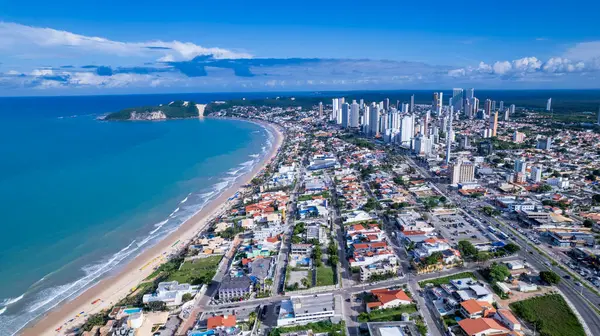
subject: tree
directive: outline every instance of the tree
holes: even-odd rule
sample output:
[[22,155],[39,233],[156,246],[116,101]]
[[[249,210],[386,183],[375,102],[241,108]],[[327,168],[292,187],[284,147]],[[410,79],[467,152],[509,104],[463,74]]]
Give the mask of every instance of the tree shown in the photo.
[[585,219],[583,222],[584,227],[589,228],[593,227],[594,222],[593,221],[589,219]]
[[491,280],[498,282],[499,281],[504,281],[511,274],[506,265],[500,264],[494,262],[489,268],[489,273],[488,273]]
[[166,309],[166,303],[162,301],[152,301],[147,304],[147,306],[149,310],[154,312],[159,311],[165,311]]
[[513,243],[508,243],[508,244],[504,246],[504,248],[509,254],[513,254],[518,252],[520,249],[521,248],[517,245]]
[[539,273],[540,279],[549,284],[554,285],[559,283],[561,279],[559,275],[552,271],[542,271]]
[[191,293],[185,293],[182,297],[182,301],[185,302],[192,300],[193,296]]
[[428,265],[433,265],[437,263],[443,258],[443,254],[440,252],[434,252],[429,256],[425,258],[425,263]]
[[552,186],[548,185],[549,184],[544,184],[537,188],[537,191],[543,193],[548,192],[552,190]]
[[462,240],[458,242],[458,248],[464,258],[469,258],[474,256],[477,254],[477,250],[472,243],[466,240]]
[[447,202],[447,198],[445,196],[441,196],[439,199],[439,200],[441,203],[445,203]]
[[592,199],[594,203],[600,203],[600,194],[596,194],[592,196]]
[[475,260],[479,262],[484,262],[488,261],[491,257],[492,256],[488,253],[484,252],[478,252],[475,256]]

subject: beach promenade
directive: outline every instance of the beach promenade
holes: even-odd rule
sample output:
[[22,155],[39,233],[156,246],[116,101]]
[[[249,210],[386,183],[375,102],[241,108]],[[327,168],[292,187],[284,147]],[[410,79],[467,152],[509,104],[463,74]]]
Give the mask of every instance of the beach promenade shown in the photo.
[[208,204],[199,212],[184,223],[175,231],[157,244],[142,253],[125,266],[115,275],[102,280],[98,283],[70,301],[61,303],[54,309],[38,320],[22,330],[20,334],[26,336],[46,336],[64,335],[66,331],[83,323],[88,316],[110,308],[130,293],[138,284],[151,275],[155,268],[168,260],[168,256],[176,253],[186,246],[189,241],[199,233],[205,229],[210,220],[224,213],[232,204],[228,201],[242,186],[247,184],[269,164],[277,153],[283,141],[284,135],[278,127],[268,123],[258,122],[273,134],[274,140],[268,154],[256,165],[252,171],[242,176],[228,189]]

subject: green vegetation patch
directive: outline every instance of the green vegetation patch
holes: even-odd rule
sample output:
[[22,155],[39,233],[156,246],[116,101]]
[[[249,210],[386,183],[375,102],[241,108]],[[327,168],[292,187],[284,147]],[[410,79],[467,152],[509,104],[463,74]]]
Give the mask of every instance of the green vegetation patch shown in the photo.
[[269,332],[268,336],[278,336],[282,334],[306,330],[312,330],[314,334],[319,333],[338,334],[342,336],[345,336],[345,322],[343,321],[337,324],[334,324],[330,321],[320,321],[322,322],[308,323],[308,324],[289,327],[284,327],[274,328]]
[[421,281],[419,283],[420,288],[424,288],[426,284],[433,284],[434,286],[438,286],[442,284],[449,284],[451,280],[467,278],[477,279],[476,278],[473,272],[461,272],[463,273],[459,273],[452,275],[444,277],[432,279]]
[[325,265],[323,265],[316,268],[316,286],[327,286],[334,285],[335,283],[335,275],[334,271],[332,267]]
[[218,256],[213,256],[195,260],[193,261],[187,261],[183,263],[179,269],[169,275],[167,281],[177,281],[180,283],[189,283],[193,285],[210,284],[210,283],[216,272],[218,266],[223,256]]
[[535,324],[536,328],[541,335],[546,336],[558,336],[567,335],[574,336],[585,335],[584,329],[561,295],[557,294],[552,294],[512,303],[508,306],[521,318],[531,324]]
[[411,304],[407,305],[403,305],[398,307],[393,308],[383,309],[374,310],[369,313],[364,312],[358,315],[358,322],[373,322],[396,321],[400,321],[403,313],[411,314],[417,312],[416,304]]

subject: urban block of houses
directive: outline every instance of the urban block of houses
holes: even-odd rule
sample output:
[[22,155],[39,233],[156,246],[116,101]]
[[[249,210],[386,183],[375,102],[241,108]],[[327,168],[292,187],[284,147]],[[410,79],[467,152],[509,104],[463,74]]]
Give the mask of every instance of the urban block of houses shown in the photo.
[[364,265],[368,265],[379,261],[388,260],[393,260],[397,261],[396,257],[393,251],[389,245],[384,241],[381,242],[369,243],[352,244],[352,255],[349,259],[349,263],[351,267],[359,267]]
[[228,275],[223,278],[219,287],[218,292],[219,299],[224,300],[228,300],[242,298],[248,295],[252,292],[252,288],[253,282],[249,277],[245,275],[237,277],[233,277],[230,275]]
[[407,305],[413,303],[412,299],[402,290],[377,289],[370,292],[377,300],[366,304],[367,313],[377,309],[385,309],[397,307],[403,305]]

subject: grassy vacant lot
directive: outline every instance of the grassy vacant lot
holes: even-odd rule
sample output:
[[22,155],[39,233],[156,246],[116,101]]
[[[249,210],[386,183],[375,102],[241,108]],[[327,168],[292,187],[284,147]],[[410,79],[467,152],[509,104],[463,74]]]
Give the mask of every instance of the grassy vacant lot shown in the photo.
[[451,279],[452,280],[466,278],[468,278],[477,279],[473,273],[471,272],[464,272],[460,273],[444,277],[426,280],[419,282],[419,287],[424,288],[426,284],[430,284],[430,283],[436,286],[443,284],[449,284]]
[[217,267],[222,257],[223,256],[212,256],[210,257],[184,262],[179,269],[169,275],[167,281],[177,281],[180,283],[190,283],[195,285],[204,284],[209,284],[216,273]]
[[397,307],[393,308],[383,309],[374,310],[369,313],[364,312],[359,314],[358,319],[359,322],[375,322],[396,321],[400,321],[402,313],[406,313],[411,314],[417,311],[416,304],[410,304],[408,305],[404,305]]
[[331,266],[322,265],[322,266],[317,267],[316,272],[316,286],[325,286],[334,285],[335,283],[335,274]]
[[521,318],[531,324],[535,324],[540,335],[547,336],[559,336],[563,335],[578,336],[585,336],[585,333],[582,326],[561,295],[557,294],[552,294],[516,302],[509,304],[510,308]]

